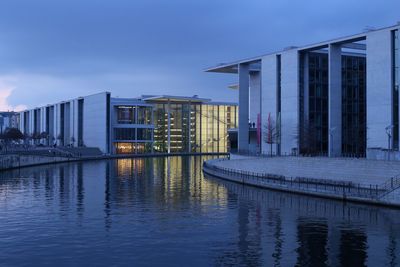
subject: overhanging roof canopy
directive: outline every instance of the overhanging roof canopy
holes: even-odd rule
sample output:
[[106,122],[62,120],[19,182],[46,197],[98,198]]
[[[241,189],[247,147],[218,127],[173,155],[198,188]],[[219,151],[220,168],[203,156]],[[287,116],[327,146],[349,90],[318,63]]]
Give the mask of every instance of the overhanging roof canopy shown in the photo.
[[200,98],[196,96],[191,97],[181,96],[161,95],[157,95],[159,96],[143,96],[143,100],[147,102],[169,102],[167,101],[174,102],[188,102],[197,103],[210,102],[211,100],[212,99]]
[[261,58],[252,58],[254,59],[243,60],[235,62],[229,63],[222,63],[215,67],[212,67],[205,70],[205,72],[210,72],[227,73],[231,73],[235,74],[238,73],[238,65],[241,64],[248,64],[249,66],[249,71],[252,72],[257,72],[261,70]]
[[208,68],[203,71],[207,72],[230,73],[238,73],[238,64],[250,64],[250,71],[260,71],[261,66],[260,62],[263,57],[269,55],[280,54],[287,50],[295,49],[301,52],[311,51],[323,49],[327,48],[330,44],[336,44],[340,45],[344,48],[356,50],[366,50],[366,45],[363,43],[358,43],[364,41],[369,32],[375,31],[397,29],[399,28],[400,22],[399,24],[391,26],[378,29],[368,29],[361,33],[329,40],[300,47],[289,47],[283,50],[271,53],[266,54],[259,56],[229,63],[222,63],[216,66]]

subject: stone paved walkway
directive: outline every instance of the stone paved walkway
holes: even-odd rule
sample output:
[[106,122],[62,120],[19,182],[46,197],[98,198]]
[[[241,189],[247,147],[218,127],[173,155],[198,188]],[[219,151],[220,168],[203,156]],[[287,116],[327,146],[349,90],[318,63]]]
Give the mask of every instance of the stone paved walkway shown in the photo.
[[264,158],[253,158],[245,158],[228,160],[224,161],[216,162],[215,165],[222,167],[251,172],[264,173],[279,175],[283,175],[287,177],[303,177],[321,179],[326,179],[358,183],[364,185],[380,185],[387,181],[392,177],[400,175],[400,162],[392,161],[383,161],[360,159],[334,158],[335,159],[326,158],[286,157]]

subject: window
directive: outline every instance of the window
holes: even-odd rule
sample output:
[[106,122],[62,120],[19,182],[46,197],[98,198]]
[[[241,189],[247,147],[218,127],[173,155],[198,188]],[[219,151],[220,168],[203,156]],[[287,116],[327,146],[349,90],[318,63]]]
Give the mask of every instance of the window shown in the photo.
[[138,107],[138,124],[151,124],[151,114],[152,110],[151,107]]
[[119,154],[129,154],[134,153],[134,146],[133,148],[132,143],[116,143],[114,144],[116,151],[116,153]]
[[117,119],[119,124],[134,124],[135,122],[135,107],[127,106],[121,106],[117,108]]
[[137,131],[137,140],[151,140],[152,138],[152,129],[142,128],[138,128]]
[[117,140],[135,140],[135,128],[115,128],[114,131],[114,139]]

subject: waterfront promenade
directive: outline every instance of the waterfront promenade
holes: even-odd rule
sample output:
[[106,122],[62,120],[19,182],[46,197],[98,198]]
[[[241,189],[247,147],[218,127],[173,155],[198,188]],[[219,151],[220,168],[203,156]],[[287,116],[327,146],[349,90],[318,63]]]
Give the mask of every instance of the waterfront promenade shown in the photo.
[[400,205],[400,162],[359,159],[337,158],[309,157],[271,157],[273,158],[245,157],[240,156],[229,159],[210,160],[204,164],[204,171],[209,174],[225,179],[251,185],[281,190],[335,198],[377,203],[379,204]]
[[360,159],[338,158],[314,157],[287,157],[255,158],[257,157],[243,158],[216,162],[215,165],[221,167],[237,169],[237,170],[280,175],[287,177],[303,177],[319,179],[328,179],[332,180],[354,182],[354,183],[379,185],[387,180],[400,174],[400,162],[394,161],[384,161]]
[[103,154],[96,148],[64,148],[50,149],[33,149],[26,151],[11,152],[8,154],[4,154],[0,155],[0,171],[29,167],[40,165],[80,161],[102,160],[111,159],[134,158],[168,157],[179,156],[226,156],[228,153],[215,153],[211,152],[207,153],[161,153],[157,152],[153,153],[131,154]]

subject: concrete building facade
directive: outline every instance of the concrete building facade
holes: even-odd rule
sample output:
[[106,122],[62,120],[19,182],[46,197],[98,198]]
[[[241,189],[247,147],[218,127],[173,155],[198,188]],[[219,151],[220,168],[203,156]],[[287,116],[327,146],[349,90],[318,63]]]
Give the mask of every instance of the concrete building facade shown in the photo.
[[[399,149],[399,52],[399,24],[390,27],[374,30],[369,30],[359,34],[335,39],[301,47],[289,47],[281,51],[256,57],[223,64],[206,69],[207,72],[229,73],[238,75],[239,103],[240,110],[239,115],[238,148],[242,153],[307,154],[336,156],[367,156],[372,158],[389,157],[400,158]],[[258,116],[261,123],[256,124],[261,136],[256,147],[252,146],[249,136],[252,130],[250,126]]]

